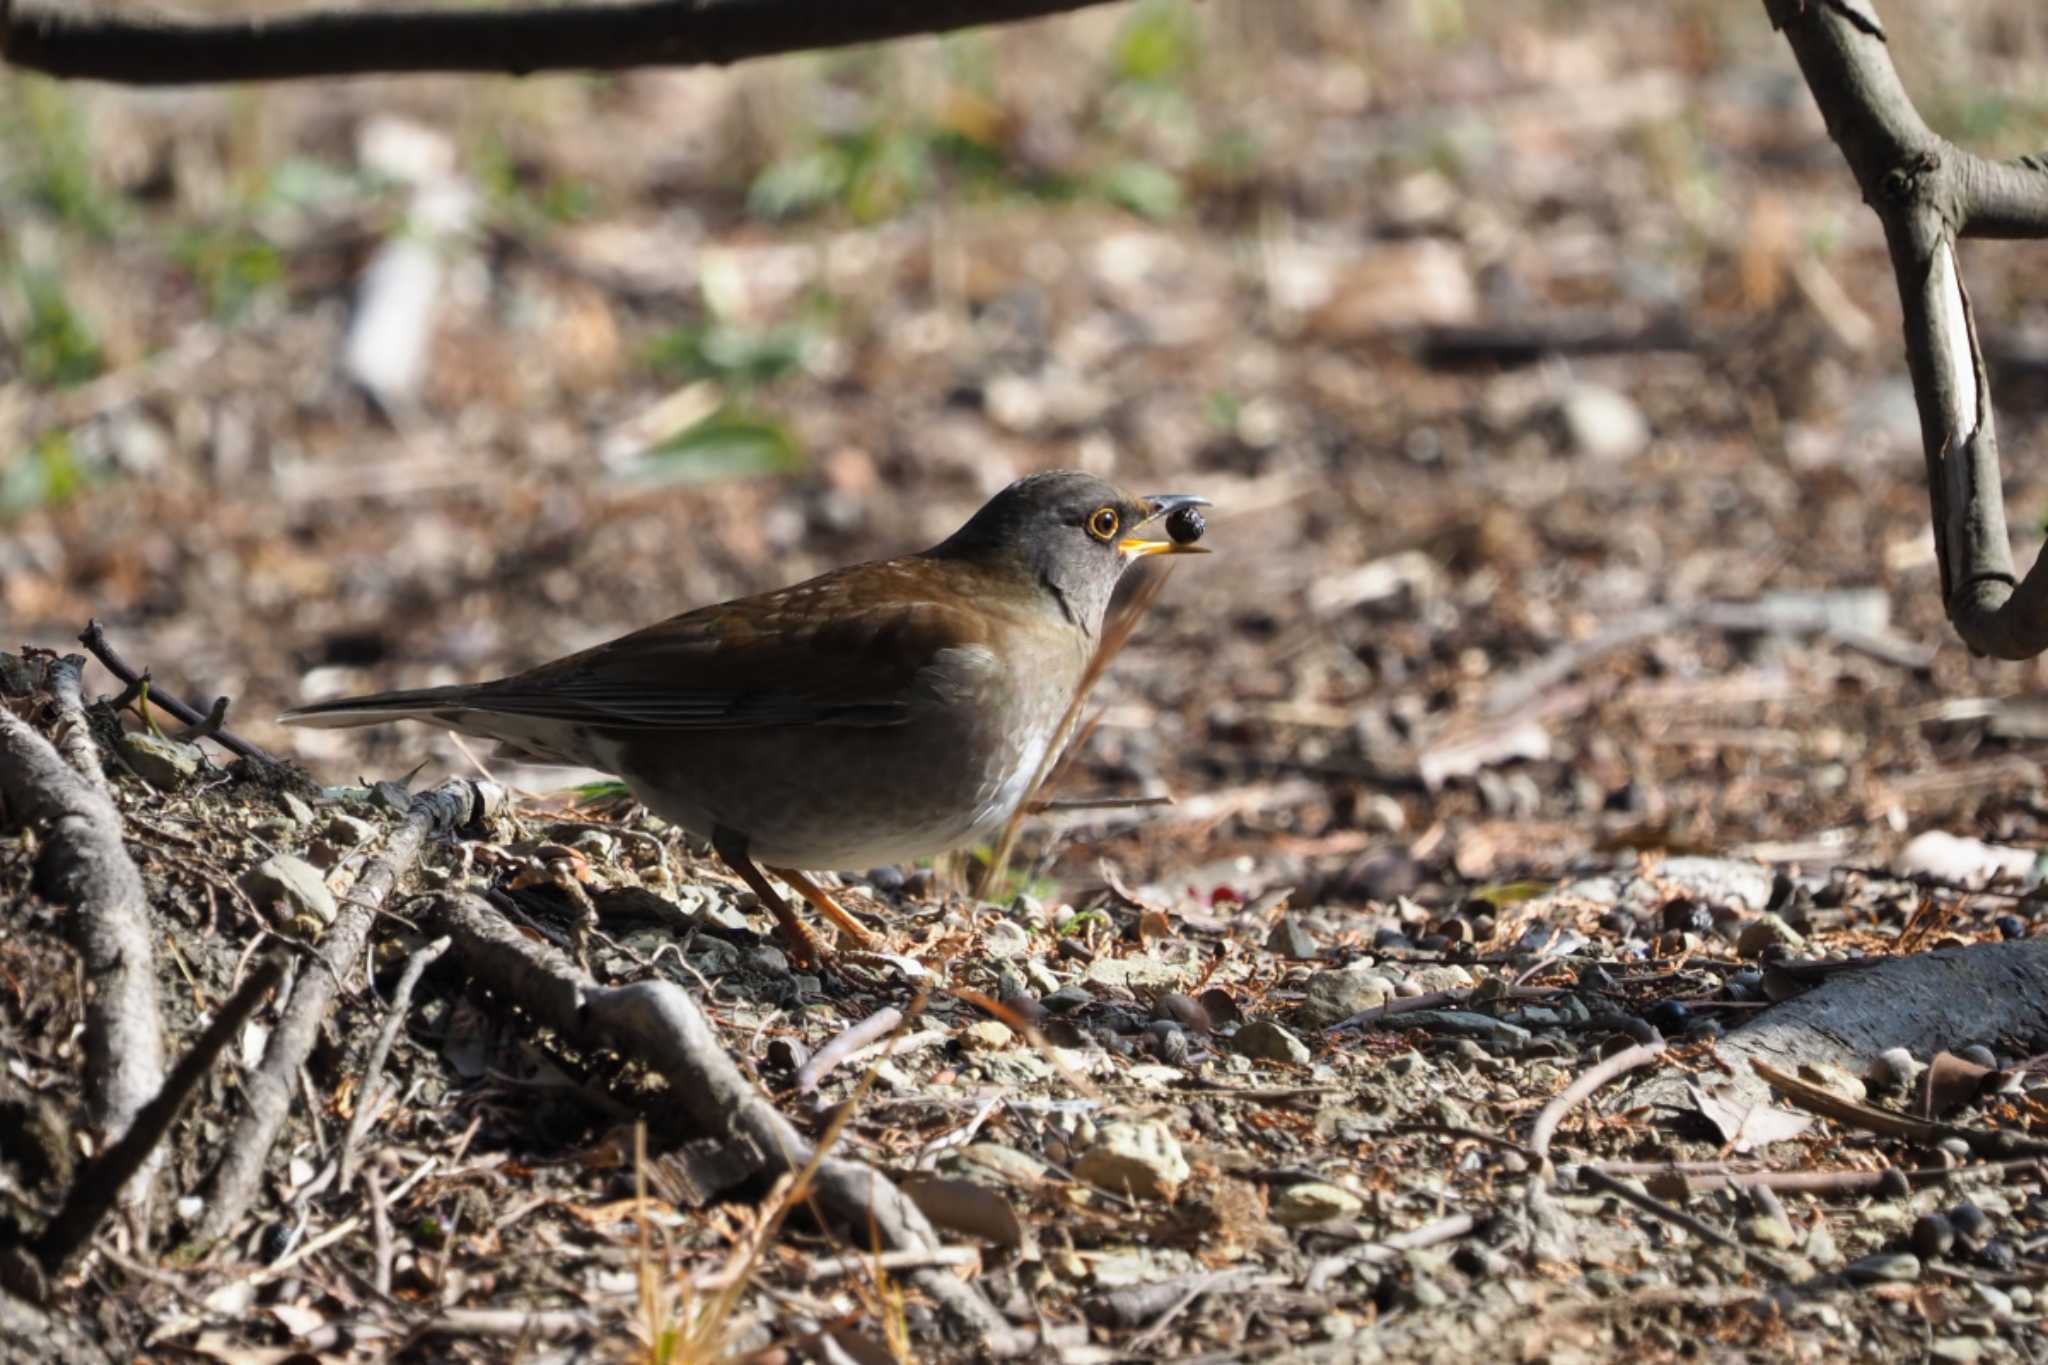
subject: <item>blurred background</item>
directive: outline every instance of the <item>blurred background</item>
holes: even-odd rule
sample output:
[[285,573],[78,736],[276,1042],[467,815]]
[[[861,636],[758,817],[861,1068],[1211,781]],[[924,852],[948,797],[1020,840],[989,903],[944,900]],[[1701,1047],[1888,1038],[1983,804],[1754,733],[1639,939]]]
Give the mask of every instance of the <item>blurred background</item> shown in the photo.
[[[1879,234],[1756,0],[1498,6],[1449,0],[1142,0],[1024,26],[713,70],[516,79],[402,78],[149,93],[12,75],[0,88],[0,615],[8,641],[65,647],[96,616],[125,655],[183,696],[235,698],[230,725],[334,781],[467,768],[445,738],[420,730],[286,732],[269,718],[321,695],[496,676],[697,605],[934,542],[1017,474],[1056,465],[1213,497],[1212,558],[1182,566],[1097,696],[1101,717],[1058,794],[1177,795],[1172,810],[1071,817],[1038,845],[1087,866],[1101,853],[1192,885],[1286,879],[1331,902],[1552,872],[1603,850],[1710,848],[1821,863],[1882,857],[1919,829],[2038,838],[2044,741],[2040,667],[1971,660],[1943,622],[1895,297]],[[1991,0],[1888,6],[1893,48],[1929,121],[1982,152],[2015,155],[2048,141],[2048,13]],[[2048,249],[1971,244],[1965,262],[1995,371],[2022,562],[2041,542],[2040,420],[2048,401]]]

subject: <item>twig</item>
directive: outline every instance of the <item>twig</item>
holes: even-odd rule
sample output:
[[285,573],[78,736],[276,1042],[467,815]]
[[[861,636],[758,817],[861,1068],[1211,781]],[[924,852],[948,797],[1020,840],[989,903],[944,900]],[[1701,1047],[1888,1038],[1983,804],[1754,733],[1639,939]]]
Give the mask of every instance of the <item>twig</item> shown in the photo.
[[171,737],[180,742],[193,743],[203,739],[217,737],[224,724],[230,700],[224,695],[216,698],[206,716],[195,724],[189,725]]
[[1851,1194],[1876,1189],[1899,1177],[1914,1186],[1942,1185],[1976,1176],[2005,1177],[2042,1171],[2044,1163],[2041,1157],[2025,1157],[1966,1166],[1946,1167],[1780,1171],[1740,1169],[1730,1162],[1654,1162],[1604,1161],[1583,1163],[1584,1168],[1598,1169],[1610,1175],[1641,1177],[1656,1191],[1677,1197],[1721,1189],[1766,1189],[1817,1194]]
[[504,790],[488,783],[455,778],[413,798],[407,815],[390,837],[383,851],[367,863],[319,947],[326,972],[302,972],[256,1070],[244,1080],[245,1109],[227,1141],[198,1230],[199,1240],[210,1243],[227,1234],[254,1198],[264,1165],[290,1110],[292,1080],[312,1049],[321,1024],[362,949],[383,902],[400,878],[413,864],[428,833],[435,829],[456,829],[497,810],[504,800]]
[[409,1007],[412,995],[425,970],[447,950],[450,940],[445,935],[424,945],[411,955],[395,988],[387,1016],[368,1057],[356,1104],[338,1159],[338,1180],[345,1191],[350,1184],[357,1148],[384,1099],[382,1074],[388,1055]]
[[1029,814],[1090,810],[1137,809],[1176,805],[1175,798],[1169,795],[1139,797],[1051,799],[1031,801],[1024,807]]
[[387,1198],[381,1181],[374,1170],[367,1170],[362,1174],[371,1207],[374,1260],[373,1284],[380,1297],[390,1299],[394,1246],[392,1229]]
[[1583,1183],[1608,1193],[1713,1245],[1729,1249],[1746,1262],[1764,1268],[1781,1281],[1794,1278],[1790,1271],[1771,1258],[1754,1251],[1694,1216],[1650,1195],[1636,1190],[1621,1180],[1594,1167],[1580,1167],[1580,1178]]
[[148,1161],[216,1060],[283,976],[285,960],[281,953],[265,958],[215,1014],[208,1026],[174,1068],[157,1095],[143,1107],[118,1142],[81,1168],[63,1208],[37,1238],[35,1251],[47,1274],[53,1279],[87,1243],[129,1179]]
[[969,1246],[941,1247],[927,1249],[893,1250],[819,1259],[811,1262],[803,1270],[801,1278],[809,1283],[869,1270],[878,1266],[885,1271],[956,1267],[979,1268],[982,1258],[979,1250]]
[[[148,675],[133,668],[114,649],[105,636],[104,628],[97,619],[92,619],[78,639],[117,679],[130,686],[142,684]],[[207,717],[176,696],[151,683],[145,697],[186,726],[197,727],[207,724]],[[210,735],[220,745],[240,757],[281,766],[283,761],[256,745],[221,727]],[[226,705],[223,698],[216,706]]]
[[1585,1071],[1540,1112],[1531,1133],[1529,1147],[1539,1161],[1548,1161],[1550,1143],[1560,1123],[1570,1110],[1608,1082],[1656,1059],[1665,1051],[1666,1043],[1661,1039],[1653,1043],[1637,1044],[1616,1053]]
[[[891,1182],[866,1165],[839,1158],[815,1159],[813,1146],[745,1079],[686,990],[668,981],[644,981],[614,988],[599,987],[557,949],[533,942],[513,928],[481,897],[444,895],[433,896],[421,919],[450,936],[468,973],[570,1041],[618,1047],[666,1079],[667,1090],[701,1132],[735,1142],[750,1142],[774,1168],[794,1174],[816,1164],[811,1178],[816,1199],[835,1219],[889,1249],[928,1251],[941,1245],[928,1220]],[[978,1291],[942,1270],[913,1271],[911,1279],[951,1317],[979,1335],[992,1355],[1029,1349],[1036,1334],[1015,1330]]]
[[[0,706],[0,796],[15,821],[44,826],[47,843],[37,863],[37,882],[46,895],[73,908],[67,928],[80,954],[85,977],[94,984],[84,1001],[88,1113],[106,1144],[119,1143],[144,1107],[163,1089],[164,1049],[156,983],[154,943],[142,879],[123,843],[119,813],[106,795],[86,782],[37,731]],[[157,1161],[145,1164],[127,1197],[143,1203]]]
[[861,1049],[887,1036],[903,1022],[903,1012],[893,1007],[886,1007],[844,1030],[826,1043],[798,1070],[794,1092],[800,1096],[811,1094],[832,1070]]
[[52,661],[48,673],[48,683],[56,704],[58,719],[51,741],[72,766],[97,792],[111,800],[113,793],[105,773],[104,763],[94,736],[83,696],[82,671],[87,659],[79,655],[65,655]]
[[2048,1156],[2048,1143],[2003,1130],[1985,1130],[1915,1118],[1867,1104],[1848,1100],[1752,1057],[1749,1062],[1758,1076],[1782,1092],[1795,1105],[1810,1112],[1881,1135],[1930,1145],[1949,1138],[1961,1139],[1976,1155],[1989,1157]]

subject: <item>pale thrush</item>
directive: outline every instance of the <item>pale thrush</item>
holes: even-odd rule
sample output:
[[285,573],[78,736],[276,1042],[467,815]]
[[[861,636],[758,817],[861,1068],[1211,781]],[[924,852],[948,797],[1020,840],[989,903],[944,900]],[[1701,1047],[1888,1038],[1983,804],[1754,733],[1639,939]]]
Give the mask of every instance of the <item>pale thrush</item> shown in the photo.
[[[809,936],[755,864],[766,865],[856,939],[867,936],[801,869],[858,869],[913,860],[985,840],[1027,796],[1095,651],[1117,580],[1143,556],[1198,551],[1201,498],[1181,493],[1137,497],[1091,475],[1057,470],[1020,479],[996,495],[947,541],[916,555],[853,565],[788,587],[695,610],[587,650],[496,681],[381,693],[321,702],[285,712],[285,722],[341,728],[407,718],[498,741],[517,756],[614,772],[651,811],[706,839],[771,909],[791,946],[810,957]],[[1131,531],[1165,515],[1174,540],[1139,539]]]

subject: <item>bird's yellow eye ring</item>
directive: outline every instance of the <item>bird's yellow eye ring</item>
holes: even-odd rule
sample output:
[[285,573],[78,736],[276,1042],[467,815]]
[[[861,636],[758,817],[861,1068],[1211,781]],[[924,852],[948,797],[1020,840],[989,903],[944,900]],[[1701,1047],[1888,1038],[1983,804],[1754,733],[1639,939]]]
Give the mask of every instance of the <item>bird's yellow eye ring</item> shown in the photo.
[[1092,513],[1086,525],[1090,535],[1101,541],[1107,542],[1113,540],[1120,529],[1120,516],[1114,507],[1104,506]]

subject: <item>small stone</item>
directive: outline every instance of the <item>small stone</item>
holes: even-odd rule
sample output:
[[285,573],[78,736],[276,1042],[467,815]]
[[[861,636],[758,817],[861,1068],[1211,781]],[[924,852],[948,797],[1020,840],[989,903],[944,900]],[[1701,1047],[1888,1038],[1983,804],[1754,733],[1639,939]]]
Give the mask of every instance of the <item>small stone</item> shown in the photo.
[[1014,1045],[1016,1034],[1005,1024],[996,1020],[983,1020],[967,1025],[958,1036],[958,1040],[963,1049],[970,1051],[990,1051],[1006,1049]]
[[242,885],[258,906],[270,910],[286,921],[308,914],[324,925],[332,924],[338,909],[336,899],[317,868],[289,854],[275,854],[259,863],[243,876]]
[[1445,964],[1434,964],[1417,968],[1408,978],[1424,993],[1451,991],[1468,989],[1474,985],[1474,978],[1468,970],[1461,966]]
[[1947,1213],[1948,1220],[1953,1224],[1956,1234],[1967,1244],[1980,1244],[1991,1235],[1993,1228],[1992,1218],[1979,1206],[1967,1200],[1953,1206]]
[[310,825],[315,817],[312,807],[302,798],[295,793],[288,791],[279,793],[280,804],[288,817],[300,825]]
[[1879,1057],[1879,1077],[1884,1088],[1897,1091],[1910,1091],[1926,1066],[1915,1058],[1909,1049],[1902,1046],[1886,1050]]
[[1980,1359],[1983,1353],[1983,1344],[1978,1338],[1965,1336],[1949,1336],[1934,1339],[1927,1347],[1928,1359],[1952,1363],[1952,1365],[1967,1365]]
[[1996,1056],[1988,1046],[1978,1043],[1966,1046],[1957,1050],[1955,1055],[1965,1061],[1993,1070],[1998,1069],[1999,1063]]
[[1096,1187],[1141,1198],[1171,1199],[1191,1172],[1179,1145],[1165,1125],[1157,1120],[1141,1120],[1103,1124],[1095,1141],[1074,1164],[1074,1176]]
[[1270,1217],[1282,1226],[1296,1227],[1354,1215],[1363,1209],[1363,1201],[1348,1191],[1329,1183],[1312,1181],[1288,1186],[1275,1195],[1270,1206]]
[[1167,1021],[1180,1028],[1203,1034],[1213,1032],[1213,1024],[1203,1004],[1180,992],[1164,992],[1153,1002],[1153,1019]]
[[1771,1215],[1756,1215],[1742,1221],[1740,1229],[1745,1238],[1752,1242],[1777,1249],[1788,1250],[1798,1245],[1799,1240],[1796,1231],[1785,1219]]
[[1030,951],[1030,934],[1023,926],[1009,919],[995,920],[981,932],[980,946],[988,956],[999,959],[1013,959],[1022,957]]
[[1851,1262],[1845,1269],[1845,1274],[1856,1283],[1909,1282],[1919,1279],[1923,1270],[1920,1257],[1907,1253],[1879,1253]]
[[2012,1316],[2015,1306],[2012,1297],[1998,1287],[1982,1282],[1972,1282],[1971,1288],[1988,1309],[1995,1317],[2008,1318]]
[[2034,1309],[2037,1299],[2033,1289],[2025,1285],[2012,1285],[2005,1290],[2014,1310],[2018,1312],[2030,1312]]
[[1556,412],[1570,450],[1593,459],[1620,460],[1637,456],[1648,446],[1651,436],[1649,425],[1640,408],[1626,395],[1598,384],[1576,384],[1558,398]]
[[1841,1067],[1831,1062],[1803,1062],[1797,1069],[1797,1074],[1803,1079],[1843,1099],[1860,1104],[1867,1099],[1867,1088],[1862,1080]]
[[1308,1065],[1312,1055],[1308,1046],[1282,1026],[1269,1020],[1260,1020],[1242,1027],[1232,1039],[1232,1046],[1241,1055],[1258,1060],[1296,1065]]
[[322,837],[338,848],[349,849],[357,847],[377,837],[379,827],[370,822],[349,814],[338,812],[329,816],[321,831]]
[[1831,1268],[1840,1264],[1844,1258],[1832,1234],[1828,1220],[1819,1220],[1814,1225],[1804,1247],[1804,1255],[1818,1267]]
[[1773,913],[1766,913],[1744,926],[1736,940],[1737,954],[1746,959],[1760,958],[1772,945],[1778,945],[1794,953],[1804,948],[1806,940],[1783,917]]
[[789,975],[790,970],[789,963],[786,955],[781,949],[769,944],[759,944],[745,951],[743,961],[750,970],[760,975],[776,977]]
[[1933,1259],[1947,1255],[1954,1245],[1956,1235],[1954,1226],[1949,1219],[1938,1213],[1929,1212],[1915,1219],[1911,1232],[1911,1241],[1917,1253],[1924,1258]]
[[1317,943],[1295,916],[1286,915],[1274,924],[1268,934],[1265,945],[1267,951],[1289,960],[1303,961],[1314,959],[1319,953]]
[[1391,984],[1376,972],[1355,968],[1319,970],[1310,977],[1304,999],[1296,1016],[1303,1027],[1313,1029],[1327,1028],[1356,1014],[1385,1004],[1392,992]]
[[960,1153],[960,1163],[985,1170],[1012,1184],[1029,1185],[1041,1183],[1049,1174],[1050,1168],[1038,1158],[1001,1144],[984,1142],[970,1145]]
[[1069,985],[1058,988],[1044,998],[1041,1003],[1053,1014],[1065,1014],[1093,1003],[1096,997],[1083,987]]
[[120,742],[122,756],[139,777],[157,789],[167,791],[176,790],[198,775],[205,768],[205,756],[200,747],[145,732],[138,731],[124,734]]

